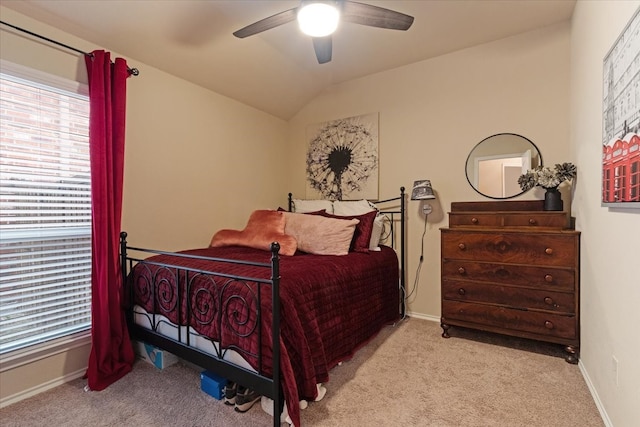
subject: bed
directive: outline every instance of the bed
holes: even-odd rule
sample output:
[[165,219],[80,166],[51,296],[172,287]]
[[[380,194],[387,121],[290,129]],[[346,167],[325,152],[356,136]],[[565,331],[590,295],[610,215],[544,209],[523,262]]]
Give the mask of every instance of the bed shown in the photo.
[[[319,385],[328,381],[330,369],[351,357],[386,325],[393,324],[404,317],[405,267],[405,192],[401,187],[400,196],[376,202],[376,218],[384,218],[386,225],[381,244],[369,250],[359,250],[353,246],[359,231],[354,232],[348,254],[341,256],[309,254],[298,247],[293,251],[276,241],[268,244],[268,250],[234,243],[215,246],[216,237],[226,230],[219,231],[211,241],[214,246],[177,252],[168,252],[129,246],[126,232],[121,233],[120,249],[122,273],[127,293],[127,319],[131,338],[149,343],[227,379],[250,388],[273,401],[273,426],[280,426],[282,409],[286,406],[292,424],[300,426],[300,401],[318,399]],[[348,218],[317,212],[291,214],[295,201],[289,193],[288,225],[294,222],[291,218],[302,218],[306,221],[317,215],[346,223]],[[365,223],[351,219],[356,227]]]

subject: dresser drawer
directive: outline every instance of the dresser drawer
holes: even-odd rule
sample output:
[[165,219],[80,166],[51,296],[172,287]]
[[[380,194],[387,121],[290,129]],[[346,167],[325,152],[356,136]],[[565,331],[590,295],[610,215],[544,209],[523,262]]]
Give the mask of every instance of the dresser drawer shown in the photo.
[[533,310],[544,310],[568,314],[575,313],[575,293],[558,292],[517,287],[513,287],[442,279],[442,298],[449,300],[488,303],[506,306],[513,308]]
[[499,227],[503,226],[503,220],[501,216],[496,214],[482,213],[449,213],[449,226],[452,227],[460,226],[481,227]]
[[567,212],[545,212],[543,213],[514,213],[504,216],[504,227],[526,227],[533,228],[537,227],[544,228],[558,228],[560,229],[567,228],[569,224]]
[[526,311],[493,305],[442,300],[442,323],[446,324],[449,319],[508,330],[528,332],[545,336],[573,339],[577,338],[576,331],[576,317],[542,312]]
[[484,212],[467,212],[461,213],[451,212],[449,215],[449,226],[454,228],[457,227],[507,227],[548,228],[561,229],[569,227],[567,212],[494,212],[490,213]]
[[546,233],[538,232],[533,235],[521,232],[486,232],[448,229],[442,231],[442,257],[449,259],[478,260],[489,262],[511,263],[535,265],[564,266],[572,267],[576,265],[577,247],[577,235],[570,233],[550,232]]
[[463,260],[442,259],[442,278],[457,279],[526,286],[545,288],[556,290],[566,290],[573,291],[575,287],[575,270],[568,268],[560,268],[545,266],[528,266],[509,264],[478,262]]

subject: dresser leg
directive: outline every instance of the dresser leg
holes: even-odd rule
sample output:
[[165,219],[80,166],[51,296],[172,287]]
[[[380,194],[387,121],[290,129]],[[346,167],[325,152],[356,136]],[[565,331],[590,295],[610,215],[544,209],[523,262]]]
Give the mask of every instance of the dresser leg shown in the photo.
[[443,330],[442,337],[445,338],[449,338],[450,336],[448,332],[450,325],[443,323],[441,323],[441,327]]
[[566,362],[573,364],[577,364],[578,362],[578,351],[577,347],[569,345],[565,347],[565,352],[566,350],[567,354],[565,358]]

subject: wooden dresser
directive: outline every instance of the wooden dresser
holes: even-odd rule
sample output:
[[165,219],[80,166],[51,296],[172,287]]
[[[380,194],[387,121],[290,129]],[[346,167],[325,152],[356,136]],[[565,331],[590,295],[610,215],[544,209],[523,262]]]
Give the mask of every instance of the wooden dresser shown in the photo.
[[441,317],[442,337],[449,338],[450,326],[459,326],[565,345],[568,363],[577,363],[579,355],[579,244],[580,233],[570,228],[570,218],[566,212],[543,211],[543,201],[494,201],[490,202],[465,202],[453,203],[449,215],[449,228],[441,228]]

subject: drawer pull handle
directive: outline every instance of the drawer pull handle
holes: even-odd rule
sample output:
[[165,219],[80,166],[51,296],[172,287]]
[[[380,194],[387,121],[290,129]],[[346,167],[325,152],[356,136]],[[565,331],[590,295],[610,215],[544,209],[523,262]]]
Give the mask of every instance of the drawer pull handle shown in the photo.
[[554,324],[550,321],[545,321],[544,326],[548,329],[552,329],[554,328]]
[[501,267],[495,271],[495,276],[501,278],[505,279],[509,277],[510,276],[510,272],[506,269],[503,267]]
[[458,273],[462,275],[466,273],[466,271],[464,267],[459,267],[458,269]]
[[464,288],[460,288],[458,291],[459,295],[465,295],[466,292]]
[[473,217],[471,220],[471,221],[473,224],[477,224],[479,222],[478,219],[478,218]]
[[499,241],[495,246],[496,250],[501,253],[503,253],[510,249],[510,245],[509,243],[504,241]]
[[464,243],[460,243],[458,246],[460,250],[464,250],[466,249],[466,245]]
[[549,283],[551,283],[553,280],[553,276],[549,274],[548,274],[544,276],[544,280]]
[[534,218],[530,218],[528,222],[529,222],[530,225],[534,225],[536,224],[536,220]]
[[545,297],[544,300],[545,303],[549,305],[553,305],[554,302],[553,299],[549,297]]
[[546,247],[545,252],[548,255],[552,255],[553,253],[553,249],[551,248],[547,248]]

